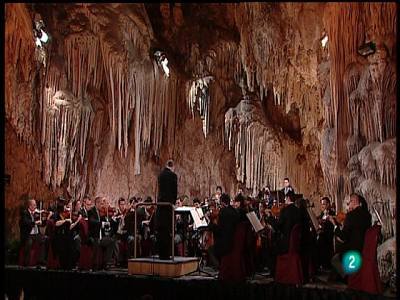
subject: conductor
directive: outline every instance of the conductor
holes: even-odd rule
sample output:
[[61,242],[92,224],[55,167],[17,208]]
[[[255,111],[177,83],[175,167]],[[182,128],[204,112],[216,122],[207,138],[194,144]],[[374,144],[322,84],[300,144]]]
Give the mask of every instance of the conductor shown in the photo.
[[[171,242],[172,234],[171,230],[172,224],[172,212],[170,207],[166,206],[159,206],[157,209],[156,221],[157,239],[158,250],[160,259],[166,260],[170,259],[172,250],[172,240]],[[158,177],[158,202],[166,202],[174,204],[177,198],[177,176],[174,172],[174,163],[172,160],[168,160],[165,167],[162,171]]]

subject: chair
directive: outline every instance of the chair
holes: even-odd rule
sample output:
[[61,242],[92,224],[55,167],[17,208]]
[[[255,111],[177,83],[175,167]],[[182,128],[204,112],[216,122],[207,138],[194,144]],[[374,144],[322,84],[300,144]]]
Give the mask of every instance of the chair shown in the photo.
[[35,240],[34,242],[33,240],[32,246],[30,250],[29,260],[26,265],[24,259],[24,244],[21,244],[20,250],[19,252],[18,265],[22,266],[26,266],[30,267],[32,266],[36,266],[38,262],[40,249],[40,244]]
[[243,255],[245,247],[247,226],[246,222],[242,222],[237,225],[234,236],[233,240],[234,240],[233,248],[230,253],[222,257],[221,261],[219,274],[219,278],[224,281],[241,281],[245,280],[246,276],[246,265],[244,255]]
[[31,267],[32,266],[36,266],[37,264],[39,253],[39,245],[35,242],[33,242],[30,252],[29,260],[27,264],[25,264],[24,259],[24,245],[22,245],[19,252],[18,265],[23,266],[27,266]]
[[288,253],[281,255],[277,256],[275,276],[275,282],[286,284],[292,284],[296,285],[304,283],[304,279],[302,267],[302,263],[299,251],[300,247],[301,228],[300,224],[296,224],[291,230]]
[[47,221],[46,228],[46,234],[48,237],[48,243],[47,266],[48,269],[58,269],[60,266],[59,259],[55,256],[52,245],[55,229],[55,221],[51,219]]
[[125,240],[121,240],[119,241],[118,242],[119,256],[117,259],[117,263],[122,265],[126,265],[127,264],[128,256],[128,242]]
[[89,230],[88,225],[88,221],[81,218],[80,223],[80,229],[79,234],[81,238],[81,244],[79,260],[78,265],[79,269],[84,270],[88,270],[92,268],[92,259],[93,251],[92,246],[88,244],[88,234]]
[[374,225],[367,230],[365,234],[364,243],[362,254],[362,266],[358,272],[348,277],[348,288],[351,289],[362,291],[372,294],[381,294],[383,291],[382,284],[380,278],[377,260],[377,250],[378,240],[381,228],[382,227],[378,225]]

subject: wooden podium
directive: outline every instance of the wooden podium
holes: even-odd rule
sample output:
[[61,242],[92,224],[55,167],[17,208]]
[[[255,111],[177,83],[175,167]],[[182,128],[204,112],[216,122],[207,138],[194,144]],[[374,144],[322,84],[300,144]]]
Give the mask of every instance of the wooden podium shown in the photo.
[[[137,258],[137,253],[136,238],[134,241],[134,258],[128,260],[128,274],[133,275],[150,275],[164,277],[179,277],[199,270],[199,258],[195,257],[186,257],[174,256],[174,240],[175,232],[174,234],[175,222],[175,211],[189,212],[191,208],[182,208],[175,210],[175,208],[170,202],[160,202],[156,203],[141,203],[136,206],[136,208],[143,206],[162,206],[171,208],[172,212],[171,229],[172,234],[171,239],[171,249],[172,259],[166,260],[160,260],[158,255],[149,257]],[[134,228],[134,232],[137,232],[137,222],[135,222]],[[135,220],[137,220],[137,209],[135,209]]]
[[199,258],[195,257],[183,257],[177,256],[172,259],[166,260],[161,260],[156,256],[151,256],[153,257],[139,258],[128,259],[128,274],[133,275],[150,275],[164,277],[177,277],[189,274],[194,272],[198,270]]

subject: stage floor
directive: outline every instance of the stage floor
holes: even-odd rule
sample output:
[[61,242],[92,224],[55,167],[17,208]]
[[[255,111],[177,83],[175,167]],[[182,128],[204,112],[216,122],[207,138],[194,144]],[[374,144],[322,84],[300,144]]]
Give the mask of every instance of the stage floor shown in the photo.
[[163,278],[152,275],[128,275],[128,270],[121,268],[112,268],[106,271],[75,271],[47,270],[34,267],[21,267],[13,265],[5,265],[5,290],[9,300],[18,298],[19,291],[24,290],[25,299],[139,299],[183,299],[188,300],[203,299],[207,300],[216,299],[298,299],[354,299],[355,294],[360,299],[396,299],[396,295],[391,295],[387,289],[383,296],[378,297],[349,290],[345,284],[327,282],[328,274],[318,276],[316,282],[305,284],[301,287],[287,286],[274,283],[273,279],[266,273],[256,273],[253,278],[249,278],[243,283],[224,283],[217,279],[218,273],[211,268],[203,268],[209,274],[197,273],[174,278]]

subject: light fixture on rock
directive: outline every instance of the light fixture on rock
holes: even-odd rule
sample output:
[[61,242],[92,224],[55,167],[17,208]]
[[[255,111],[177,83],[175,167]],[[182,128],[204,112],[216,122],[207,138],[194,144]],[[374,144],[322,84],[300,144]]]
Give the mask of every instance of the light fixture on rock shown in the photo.
[[328,42],[328,37],[325,33],[321,40],[321,44],[323,48],[325,48]]
[[46,33],[44,29],[45,27],[44,23],[39,14],[36,14],[34,23],[35,25],[33,31],[35,38],[35,43],[37,47],[42,47],[44,43],[45,44],[48,43],[49,39],[49,35]]
[[373,41],[365,43],[358,48],[357,52],[362,56],[367,56],[372,54],[375,53],[376,49],[376,45]]
[[161,51],[157,50],[154,54],[155,57],[158,65],[163,68],[164,72],[165,73],[168,78],[169,76],[170,71],[168,65],[168,60],[165,53]]

